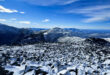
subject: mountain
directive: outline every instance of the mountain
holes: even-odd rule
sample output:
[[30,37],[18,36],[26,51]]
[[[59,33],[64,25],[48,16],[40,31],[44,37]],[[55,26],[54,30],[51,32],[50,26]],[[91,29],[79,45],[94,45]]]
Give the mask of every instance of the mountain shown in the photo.
[[48,42],[57,42],[58,38],[65,36],[70,36],[71,35],[71,31],[67,30],[65,30],[61,28],[55,27],[57,28],[53,28],[48,30],[44,33],[45,40]]
[[20,34],[20,29],[13,27],[2,24],[0,24],[0,45],[5,44],[12,44],[12,42],[13,42],[17,39]]
[[38,31],[44,30],[48,30],[48,28],[29,28],[29,30],[31,30],[35,32]]
[[34,31],[29,29],[23,28],[18,28],[10,26],[4,24],[0,24],[0,45],[21,45],[28,44],[32,44],[40,42],[44,42],[45,40],[43,33],[46,32],[42,30],[38,31]]
[[91,37],[98,38],[110,38],[110,33],[109,33],[110,31],[109,30],[105,31],[107,30],[85,30],[81,29],[69,28],[60,28],[56,27],[51,29],[39,28],[31,28],[25,29],[27,28],[23,29],[25,28],[17,28],[9,26],[2,24],[0,24],[0,45],[17,45],[32,44],[42,42],[77,42],[75,41],[80,42],[77,40],[84,40],[82,39]]
[[76,37],[69,37],[65,36],[67,37],[60,37],[58,40],[58,42],[65,43],[76,43],[81,42],[85,40],[84,38]]
[[72,41],[70,42],[75,42],[75,40],[87,38],[91,37],[98,38],[106,38],[110,37],[110,32],[109,34],[110,30],[89,30],[85,29],[87,30],[82,29],[70,28],[62,28],[54,27],[56,28],[49,29],[41,28],[43,29],[36,28],[31,30],[34,32],[34,33],[42,31],[45,31],[42,33],[42,37],[45,39],[42,41],[49,42],[63,42],[66,41],[64,42]]
[[[84,30],[74,29],[68,29],[58,28],[58,27],[46,30],[35,31],[28,29],[21,28],[23,29],[12,27],[1,24],[0,27],[0,42],[1,44],[12,45],[17,45],[17,46],[4,46],[0,46],[0,75],[48,75],[79,75],[110,75],[110,42],[107,41],[108,40],[110,41],[110,38],[103,38],[105,39],[99,38],[92,38],[94,37],[88,38],[90,35],[97,34],[97,37],[102,37],[98,34],[105,36],[103,37],[107,37],[103,34],[105,33],[109,34],[109,32],[95,31]],[[47,43],[42,43],[42,42],[46,42]],[[21,45],[23,46],[18,46],[19,45]],[[81,38],[84,37],[86,38]]]
[[84,41],[87,43],[100,45],[106,45],[110,44],[110,42],[104,39],[98,38],[88,38]]
[[69,28],[61,28],[55,27],[57,28],[54,28],[47,30],[48,31],[44,33],[45,40],[48,42],[54,42],[58,41],[59,38],[61,38],[65,37],[63,40],[66,38],[67,40],[68,36],[70,39],[70,36],[72,40],[74,36],[75,37],[86,38],[92,37],[97,38],[109,38],[110,36],[110,30],[85,30],[81,29]]
[[82,37],[88,38],[89,37],[102,38],[109,38],[110,36],[110,30],[98,30],[86,29],[81,29],[81,33],[83,34]]
[[[29,31],[31,30],[26,31],[31,33],[29,33],[27,34],[29,35],[25,34],[22,33],[19,38],[14,44],[15,45],[22,45],[31,44],[40,43],[38,42],[42,43],[40,42],[45,42],[45,39],[43,34],[45,31],[31,32]],[[22,37],[22,38],[21,39],[21,37]]]

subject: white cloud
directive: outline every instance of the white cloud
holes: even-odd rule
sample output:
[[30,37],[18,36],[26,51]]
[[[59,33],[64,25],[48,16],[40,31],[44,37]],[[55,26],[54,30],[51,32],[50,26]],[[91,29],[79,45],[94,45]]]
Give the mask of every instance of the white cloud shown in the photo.
[[49,22],[51,20],[47,19],[45,19],[41,22]]
[[19,21],[19,23],[24,24],[31,24],[31,22],[29,21]]
[[21,12],[19,13],[24,14],[26,12]]
[[17,13],[18,11],[17,10],[13,10],[9,9],[6,8],[1,5],[0,6],[0,12],[7,13]]
[[0,5],[0,12],[3,13],[17,13],[24,14],[24,12],[19,12],[18,10],[5,8],[4,6]]
[[5,19],[0,19],[1,22],[5,22],[7,20]]
[[110,20],[110,5],[98,5],[100,6],[95,6],[83,8],[74,10],[69,10],[68,13],[72,13],[81,14],[87,17],[89,17],[84,20],[82,21],[87,23],[92,22],[105,21]]
[[89,18],[82,21],[86,23],[87,23],[100,21],[105,21],[106,19],[102,17],[91,17],[93,18]]
[[33,4],[37,5],[44,6],[57,5],[65,5],[73,3],[79,0],[23,0],[23,1]]
[[65,5],[73,3],[77,1],[80,1],[78,0],[68,0],[66,1],[61,3],[61,5]]

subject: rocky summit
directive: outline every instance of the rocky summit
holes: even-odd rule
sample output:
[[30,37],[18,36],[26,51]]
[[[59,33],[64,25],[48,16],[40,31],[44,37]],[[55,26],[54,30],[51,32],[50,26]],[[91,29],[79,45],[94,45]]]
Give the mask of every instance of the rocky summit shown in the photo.
[[109,64],[110,60],[110,46],[104,46],[93,44],[87,43],[84,41],[80,41],[82,42],[66,43],[42,43],[30,45],[20,46],[1,46],[0,49],[0,60],[1,70],[4,75],[40,75],[38,74],[43,75],[92,75],[90,74],[97,75],[109,75],[110,73],[110,62]]

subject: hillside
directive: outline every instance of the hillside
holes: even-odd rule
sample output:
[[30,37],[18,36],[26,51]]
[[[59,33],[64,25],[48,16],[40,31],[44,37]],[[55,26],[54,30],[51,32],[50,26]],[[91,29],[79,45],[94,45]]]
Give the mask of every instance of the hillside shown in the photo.
[[13,27],[2,24],[0,24],[0,45],[5,44],[12,44],[12,42],[17,41],[15,40],[19,38],[18,37],[20,34],[20,29]]

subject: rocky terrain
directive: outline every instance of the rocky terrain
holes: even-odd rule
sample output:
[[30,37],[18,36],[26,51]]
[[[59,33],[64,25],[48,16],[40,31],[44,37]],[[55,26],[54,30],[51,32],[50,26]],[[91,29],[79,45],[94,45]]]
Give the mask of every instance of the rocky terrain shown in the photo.
[[[99,43],[99,44],[94,43],[94,39],[90,39],[93,40],[93,43],[87,42],[86,40],[75,43],[40,43],[31,45],[17,46],[1,46],[0,49],[0,66],[1,64],[0,70],[2,74],[3,75],[110,75],[110,46],[108,45],[103,45]],[[109,43],[109,42],[102,41],[102,42]]]

